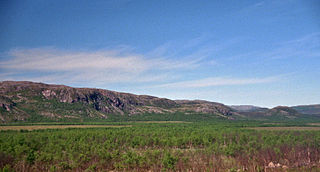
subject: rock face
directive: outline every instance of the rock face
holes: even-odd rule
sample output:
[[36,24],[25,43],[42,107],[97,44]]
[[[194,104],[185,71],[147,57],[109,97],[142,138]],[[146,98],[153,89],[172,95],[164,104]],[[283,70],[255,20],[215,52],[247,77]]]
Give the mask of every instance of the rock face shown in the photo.
[[177,101],[145,95],[137,95],[100,89],[86,88],[74,88],[62,85],[53,85],[22,81],[4,81],[0,83],[0,121],[5,122],[26,120],[31,118],[37,120],[50,118],[51,119],[76,118],[107,118],[111,115],[132,115],[150,113],[155,113],[159,114],[164,113],[169,113],[184,112],[214,114],[222,117],[231,118],[237,115],[232,109],[222,104],[204,101],[195,101],[183,100]]
[[176,100],[175,102],[180,105],[181,105],[180,109],[182,110],[180,111],[194,111],[200,113],[207,113],[218,114],[228,118],[231,119],[233,115],[239,115],[230,108],[220,103],[206,101],[200,100]]

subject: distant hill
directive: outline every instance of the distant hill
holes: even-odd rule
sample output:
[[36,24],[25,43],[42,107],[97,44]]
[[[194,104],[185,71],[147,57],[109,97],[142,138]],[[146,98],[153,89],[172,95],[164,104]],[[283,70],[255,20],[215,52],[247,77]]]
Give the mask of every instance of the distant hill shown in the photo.
[[313,105],[305,105],[293,106],[292,108],[299,112],[299,113],[304,114],[311,114],[320,115],[320,104],[317,104]]
[[300,118],[304,118],[307,116],[304,116],[294,109],[295,108],[284,106],[278,106],[271,109],[254,106],[248,105],[241,105],[237,106],[229,106],[233,109],[240,114],[250,119],[263,120],[286,120]]
[[277,117],[288,118],[288,119],[292,118],[296,118],[302,115],[299,112],[292,108],[287,106],[278,106],[276,107],[275,107],[267,111],[266,115],[269,116]]
[[256,106],[250,105],[230,105],[232,106],[228,106],[235,110],[239,112],[252,112],[263,111],[267,111],[268,109],[269,108],[264,108]]
[[239,114],[223,104],[205,101],[173,100],[145,95],[137,95],[106,90],[102,89],[86,88],[74,88],[62,85],[53,85],[23,81],[4,81],[0,83],[0,122],[29,121],[44,121],[49,120],[58,121],[69,120],[98,119],[127,119],[145,114],[172,114],[169,118],[173,117],[178,113],[186,115],[185,118],[189,118],[188,114],[210,114],[206,117],[232,119],[241,117]]

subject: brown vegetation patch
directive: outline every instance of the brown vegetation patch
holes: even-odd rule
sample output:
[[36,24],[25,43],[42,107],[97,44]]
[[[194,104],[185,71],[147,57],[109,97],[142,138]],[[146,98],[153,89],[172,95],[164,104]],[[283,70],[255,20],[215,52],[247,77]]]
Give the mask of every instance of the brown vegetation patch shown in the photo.
[[278,125],[282,123],[280,123],[262,123],[265,125]]

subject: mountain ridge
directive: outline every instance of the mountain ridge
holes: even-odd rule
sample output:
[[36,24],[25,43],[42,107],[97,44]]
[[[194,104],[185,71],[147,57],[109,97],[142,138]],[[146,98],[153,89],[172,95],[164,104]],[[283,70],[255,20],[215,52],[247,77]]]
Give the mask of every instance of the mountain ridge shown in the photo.
[[313,115],[320,118],[320,105],[303,105],[290,107],[284,106],[278,106],[270,109],[249,105],[234,105],[228,106],[221,103],[202,100],[173,100],[147,95],[139,95],[128,93],[114,91],[98,88],[78,88],[62,85],[49,84],[26,81],[2,81],[0,84],[0,123],[32,121],[31,122],[39,121],[82,120],[86,119],[95,120],[109,120],[115,118],[119,120],[126,120],[135,119],[139,116],[149,114],[158,115],[157,119],[162,120],[161,115],[166,114],[170,119],[174,119],[177,114],[181,114],[179,119],[189,118],[191,114],[196,118],[205,117],[205,119],[213,119],[217,118],[230,119],[247,119],[260,120],[279,119],[283,120],[290,119],[297,119],[309,115]]
[[202,113],[211,114],[215,116],[231,119],[240,115],[227,106],[220,103],[205,101],[193,100],[173,100],[146,95],[138,95],[107,90],[103,89],[89,88],[76,88],[63,85],[58,85],[39,83],[27,81],[2,81],[0,84],[0,119],[2,122],[25,121],[29,119],[34,120],[38,118],[57,119],[62,119],[66,118],[73,119],[89,118],[106,119],[113,115],[126,115],[130,116],[135,115],[152,113],[157,114],[173,114],[178,112],[189,113]]

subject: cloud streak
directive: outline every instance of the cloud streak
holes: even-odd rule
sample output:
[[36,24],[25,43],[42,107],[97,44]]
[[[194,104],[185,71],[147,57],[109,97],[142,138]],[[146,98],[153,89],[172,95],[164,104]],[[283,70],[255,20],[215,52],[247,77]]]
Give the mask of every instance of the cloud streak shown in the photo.
[[[150,51],[142,54],[134,52],[134,49],[126,46],[118,47],[110,49],[94,51],[76,51],[64,50],[48,47],[26,49],[12,49],[6,53],[0,62],[0,69],[4,74],[0,76],[0,80],[27,80],[43,82],[57,83],[64,83],[69,84],[82,82],[101,83],[136,83],[153,82],[162,83],[171,81],[178,78],[182,72],[194,70],[199,68],[204,65],[214,66],[217,63],[210,57],[216,52],[227,47],[231,44],[235,43],[234,40],[220,44],[213,45],[208,43],[210,37],[206,36],[202,36],[191,40],[183,42],[169,42]],[[210,63],[207,62],[209,58]]]
[[54,71],[92,70],[103,70],[108,69],[135,72],[139,73],[151,69],[165,70],[168,69],[191,68],[198,66],[198,62],[202,59],[199,54],[195,54],[191,57],[197,56],[201,58],[183,58],[179,60],[171,60],[165,57],[149,58],[141,54],[137,54],[130,52],[126,52],[122,50],[112,50],[88,52],[79,52],[65,51],[48,48],[37,48],[35,49],[15,49],[8,52],[8,56],[12,58],[9,60],[0,62],[0,67],[4,69],[25,70]]
[[[197,70],[201,71],[202,67],[211,67],[218,64],[212,56],[220,51],[229,47],[240,41],[239,39],[230,40],[215,45],[206,43],[207,41],[205,37],[200,37],[189,41],[185,44],[179,45],[176,43],[169,43],[158,47],[151,51],[144,54],[135,53],[133,48],[127,47],[120,47],[111,49],[94,51],[70,51],[51,48],[13,49],[7,53],[8,59],[0,61],[0,68],[2,72],[0,76],[0,80],[27,80],[41,82],[70,84],[89,83],[92,85],[102,85],[122,83],[131,84],[139,84],[151,83],[148,85],[157,85],[154,87],[185,88],[195,88],[219,86],[234,85],[245,85],[252,84],[267,83],[276,81],[279,77],[251,78],[217,77],[210,77],[177,82],[185,77],[186,72]],[[314,38],[314,35],[305,38],[287,43],[291,47]],[[276,50],[268,53],[249,54],[249,56],[261,55],[274,57],[277,52]]]
[[0,69],[4,71],[0,77],[1,80],[28,80],[54,83],[59,82],[67,83],[88,82],[104,83],[131,82],[145,82],[164,81],[175,77],[176,76],[169,75],[168,72],[179,70],[184,70],[193,69],[199,66],[199,59],[194,58],[184,59],[177,59],[173,60],[165,57],[150,58],[145,55],[134,53],[127,48],[122,48],[109,50],[93,51],[67,51],[51,48],[36,48],[32,49],[14,49],[8,52],[7,55],[10,59],[0,61]]
[[274,77],[256,78],[241,78],[221,77],[210,77],[197,80],[192,80],[177,82],[159,85],[156,87],[176,88],[199,88],[204,87],[223,86],[236,85],[240,85],[257,84],[274,82],[278,80],[279,80],[279,76],[272,76]]
[[319,58],[320,56],[320,32],[318,32],[316,33],[309,34],[299,38],[288,41],[280,42],[270,46],[272,47],[267,50],[257,50],[241,54],[236,55],[226,58],[230,60],[253,59],[254,59],[259,62],[270,60],[279,60],[284,59],[301,58],[299,59],[308,58]]
[[127,71],[131,71],[140,72],[148,68],[148,64],[140,55],[136,55],[132,54],[126,55],[121,54],[121,52],[111,51],[84,52],[71,52],[52,49],[43,49],[40,48],[36,49],[18,49],[12,50],[7,54],[13,59],[0,63],[1,68],[7,69],[24,70],[54,71],[62,71],[85,70],[92,70],[115,69]]

